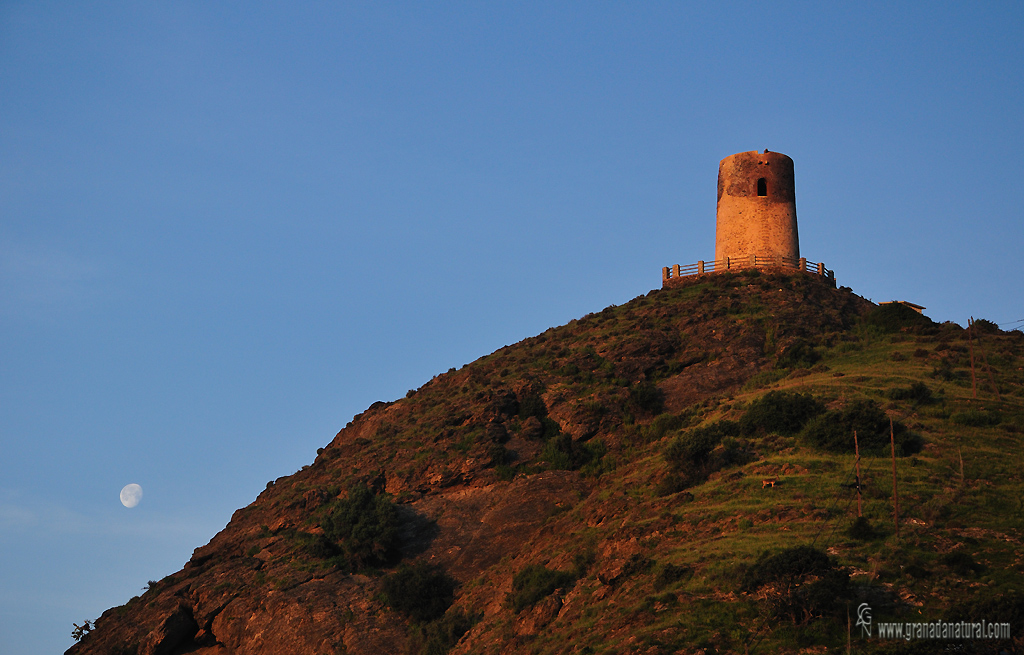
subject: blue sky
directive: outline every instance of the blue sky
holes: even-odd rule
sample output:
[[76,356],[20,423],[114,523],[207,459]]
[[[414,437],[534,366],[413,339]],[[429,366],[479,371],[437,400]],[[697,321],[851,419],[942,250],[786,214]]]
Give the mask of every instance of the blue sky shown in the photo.
[[[802,254],[835,270],[839,283],[872,300],[906,299],[925,305],[931,318],[965,323],[971,315],[1006,324],[1024,318],[1019,260],[1022,241],[1021,189],[1024,178],[1024,7],[1019,3],[513,3],[58,3],[0,2],[0,497],[0,650],[11,655],[61,651],[71,645],[70,627],[138,594],[145,582],[174,572],[272,479],[297,471],[354,415],[374,401],[396,399],[439,373],[586,313],[624,302],[660,285],[661,266],[713,258],[717,165],[731,153],[769,148],[794,158]],[[146,495],[134,510],[121,507],[117,492],[129,482],[141,483]]]

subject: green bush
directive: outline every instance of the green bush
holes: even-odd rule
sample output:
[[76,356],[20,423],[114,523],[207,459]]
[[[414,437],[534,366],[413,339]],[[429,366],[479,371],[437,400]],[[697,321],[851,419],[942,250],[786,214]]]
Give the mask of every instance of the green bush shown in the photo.
[[750,592],[770,583],[798,581],[808,576],[819,576],[833,569],[834,565],[826,553],[810,546],[796,546],[773,554],[767,551],[762,552],[754,564],[745,572],[741,586],[744,591]]
[[658,569],[653,582],[654,589],[659,591],[672,584],[685,578],[692,576],[693,570],[689,567],[676,565],[669,563],[665,563]]
[[560,433],[547,442],[539,458],[547,462],[550,468],[561,470],[577,470],[600,459],[606,453],[606,449],[601,441],[581,442],[572,438],[571,435]]
[[[885,455],[888,451],[890,438],[889,431],[890,422],[884,411],[873,400],[857,400],[840,410],[829,411],[816,417],[807,423],[802,433],[803,437],[817,447],[833,452],[851,453],[855,451],[853,433],[856,430],[861,454]],[[921,451],[923,443],[919,436],[910,432],[901,422],[893,422],[893,433],[898,455],[910,455]]]
[[417,651],[422,655],[445,655],[454,647],[465,633],[479,620],[479,616],[468,614],[461,610],[451,609],[443,617],[419,626],[417,644]]
[[1017,591],[992,590],[987,592],[982,588],[977,590],[978,595],[969,600],[950,608],[945,615],[946,620],[955,621],[961,621],[965,620],[975,622],[983,620],[987,622],[1010,623],[1010,634],[1016,638],[1024,632],[1024,593]]
[[649,415],[656,415],[662,412],[664,405],[664,392],[653,383],[644,381],[630,387],[629,392],[630,405],[635,409],[642,413]]
[[988,412],[981,410],[970,409],[962,412],[953,413],[949,418],[954,424],[971,427],[985,427],[997,425],[1001,422],[1001,417],[1000,413],[996,411]]
[[533,605],[553,592],[574,582],[577,576],[576,571],[561,571],[549,569],[541,565],[529,565],[514,576],[512,590],[507,599],[513,609],[517,613]]
[[788,368],[803,368],[812,366],[821,359],[821,355],[819,351],[810,344],[802,339],[798,339],[781,353],[776,362],[776,367],[781,369]]
[[970,554],[963,551],[954,551],[943,555],[940,559],[941,563],[945,565],[955,573],[963,577],[971,577],[983,571],[984,567],[976,562]]
[[399,558],[399,523],[397,509],[386,494],[377,494],[363,483],[358,483],[349,488],[347,498],[334,502],[321,522],[325,537],[318,545],[326,555],[328,551],[344,555],[351,569],[356,569],[368,566],[380,566],[392,563]]
[[921,405],[934,404],[936,400],[929,387],[922,382],[919,381],[914,383],[910,387],[904,388],[900,387],[889,390],[888,395],[891,400],[910,400],[916,405]]
[[874,540],[880,536],[871,523],[866,517],[861,516],[856,518],[847,531],[847,536],[853,539],[864,541]]
[[773,554],[764,552],[745,573],[741,586],[744,591],[751,592],[767,587],[764,603],[766,612],[771,618],[791,620],[794,625],[804,624],[816,618],[824,616],[836,616],[846,611],[846,600],[852,596],[849,584],[849,573],[835,565],[826,553],[809,546],[798,546]]
[[760,432],[781,434],[791,436],[799,432],[808,421],[824,411],[824,406],[811,395],[780,391],[770,391],[751,402],[746,411],[739,421],[739,427],[742,434],[750,435]]
[[539,419],[547,418],[548,414],[546,405],[540,395],[527,395],[519,401],[519,409],[518,414],[520,418],[525,419],[531,417],[536,417]]
[[983,334],[999,334],[1000,330],[997,324],[989,320],[983,319],[974,319],[973,324],[976,331]]
[[727,436],[735,436],[739,434],[739,428],[736,422],[723,420],[688,430],[669,443],[664,453],[667,460],[678,467],[689,464],[700,465],[707,461],[714,448]]
[[677,430],[684,426],[682,418],[676,415],[664,413],[657,416],[645,430],[644,435],[646,441],[655,441],[659,440],[669,433]]
[[487,452],[489,460],[489,467],[494,468],[509,464],[513,458],[513,453],[500,443],[491,443],[487,448]]
[[670,472],[660,480],[655,491],[660,496],[671,494],[702,482],[713,472],[726,466],[744,463],[750,459],[750,454],[740,442],[732,438],[740,432],[737,422],[723,420],[686,431],[674,439],[665,447],[663,454],[670,467]]
[[385,598],[390,606],[414,621],[421,622],[432,621],[443,616],[452,603],[456,582],[439,567],[422,562],[417,562],[411,566],[404,564],[395,572],[382,578],[382,587]]
[[871,326],[886,334],[898,332],[906,328],[910,329],[930,326],[934,323],[928,318],[902,303],[894,302],[878,306],[867,314],[863,319],[864,324]]

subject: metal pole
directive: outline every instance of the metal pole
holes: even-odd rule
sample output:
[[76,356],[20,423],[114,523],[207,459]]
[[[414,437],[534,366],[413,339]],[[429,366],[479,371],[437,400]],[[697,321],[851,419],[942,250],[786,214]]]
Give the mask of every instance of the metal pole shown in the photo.
[[894,432],[892,420],[890,417],[890,434],[892,457],[893,483],[894,520],[896,536],[899,537],[899,509],[897,485],[896,465],[894,439]]
[[860,467],[859,446],[856,430],[854,431],[855,449],[856,456],[855,460],[856,466],[856,485],[858,505],[858,517],[862,517],[862,506],[861,483]]

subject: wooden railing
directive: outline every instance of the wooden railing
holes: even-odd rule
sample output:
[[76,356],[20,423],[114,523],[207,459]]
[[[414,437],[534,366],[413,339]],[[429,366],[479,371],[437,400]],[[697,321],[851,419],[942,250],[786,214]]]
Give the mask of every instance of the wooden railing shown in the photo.
[[681,266],[663,267],[663,283],[674,279],[728,271],[755,268],[766,268],[787,269],[820,275],[834,280],[834,271],[827,269],[823,263],[810,262],[805,258],[796,259],[782,256],[766,256],[752,255],[711,261],[699,261],[695,264]]

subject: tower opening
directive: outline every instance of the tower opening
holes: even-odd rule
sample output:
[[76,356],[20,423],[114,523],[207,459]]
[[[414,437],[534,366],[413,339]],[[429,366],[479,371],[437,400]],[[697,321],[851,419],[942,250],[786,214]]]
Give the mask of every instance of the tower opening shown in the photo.
[[759,178],[757,182],[757,196],[767,196],[767,186],[765,178]]

